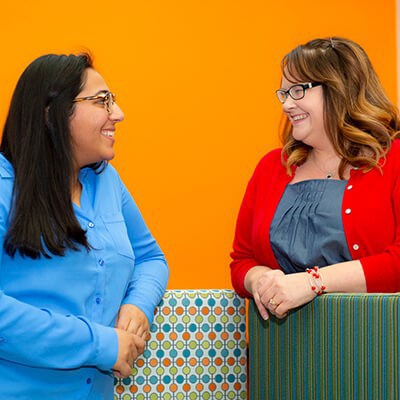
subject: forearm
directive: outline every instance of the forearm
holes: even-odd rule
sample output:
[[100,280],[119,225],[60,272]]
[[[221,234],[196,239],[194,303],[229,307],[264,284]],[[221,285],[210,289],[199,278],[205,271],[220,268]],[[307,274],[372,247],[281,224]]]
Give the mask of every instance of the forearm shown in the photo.
[[137,306],[140,310],[144,312],[151,325],[154,315],[154,309],[159,303],[166,289],[169,276],[169,269],[163,253],[146,225],[142,216],[132,197],[121,181],[123,212],[129,239],[136,257],[132,279],[127,289],[123,304],[131,304]]
[[3,341],[0,347],[0,358],[35,367],[45,367],[59,369],[67,369],[85,366],[96,366],[101,369],[110,369],[115,362],[118,349],[117,338],[114,329],[91,323],[85,318],[73,316],[64,316],[44,309],[40,309],[19,301],[0,292],[0,330]]
[[152,260],[135,266],[133,279],[130,284],[126,295],[123,304],[133,304],[142,310],[145,314],[150,324],[152,323],[154,315],[154,310],[161,300],[165,292],[169,275],[169,270],[167,264],[162,260]]
[[320,269],[320,272],[326,292],[342,292],[363,293],[367,291],[366,282],[364,272],[360,261],[356,260],[331,265]]

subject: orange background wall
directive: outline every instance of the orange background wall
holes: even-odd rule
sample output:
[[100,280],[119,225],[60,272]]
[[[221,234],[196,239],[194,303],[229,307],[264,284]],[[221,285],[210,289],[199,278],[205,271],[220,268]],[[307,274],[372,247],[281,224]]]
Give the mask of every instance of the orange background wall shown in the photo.
[[269,0],[95,0],[73,0],[62,3],[46,0],[31,2],[16,0],[1,4],[0,27],[2,40],[0,118],[2,126],[16,81],[28,63],[38,56],[50,52],[75,52],[88,48],[95,55],[95,64],[116,94],[127,119],[118,128],[115,164],[138,203],[147,222],[166,254],[171,268],[170,288],[230,288],[229,258],[236,216],[246,184],[257,162],[264,153],[278,144],[277,131],[281,110],[274,93],[280,82],[279,62],[284,54],[300,43],[316,37],[341,35],[359,42],[368,52],[391,99],[396,102],[396,13],[394,0],[277,1]]

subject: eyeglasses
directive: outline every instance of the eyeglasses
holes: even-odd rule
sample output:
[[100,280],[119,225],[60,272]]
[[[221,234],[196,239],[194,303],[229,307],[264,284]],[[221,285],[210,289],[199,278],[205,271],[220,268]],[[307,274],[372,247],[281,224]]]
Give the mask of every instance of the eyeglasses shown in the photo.
[[111,113],[112,106],[113,106],[116,100],[115,94],[114,94],[109,91],[104,91],[100,93],[92,96],[80,97],[74,99],[73,102],[78,102],[90,100],[97,100],[97,102],[95,103],[101,104],[105,108],[108,113]]
[[287,99],[288,95],[294,100],[298,100],[302,99],[305,95],[307,89],[310,89],[314,87],[322,85],[322,83],[316,82],[311,82],[313,83],[297,84],[296,84],[292,86],[287,90],[283,90],[283,89],[276,90],[276,94],[279,100],[282,104],[285,103],[286,99]]

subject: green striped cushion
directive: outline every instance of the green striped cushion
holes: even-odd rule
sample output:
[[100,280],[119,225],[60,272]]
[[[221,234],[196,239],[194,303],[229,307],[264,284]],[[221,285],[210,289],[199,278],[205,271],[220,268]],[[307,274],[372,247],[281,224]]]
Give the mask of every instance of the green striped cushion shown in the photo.
[[399,305],[400,296],[396,294],[328,294],[319,297],[312,302],[295,311],[290,312],[286,319],[280,320],[273,317],[268,321],[263,321],[252,300],[249,309],[249,382],[250,400],[272,399],[270,400],[351,399],[391,400],[399,398],[399,372],[400,354],[398,348],[400,310]]

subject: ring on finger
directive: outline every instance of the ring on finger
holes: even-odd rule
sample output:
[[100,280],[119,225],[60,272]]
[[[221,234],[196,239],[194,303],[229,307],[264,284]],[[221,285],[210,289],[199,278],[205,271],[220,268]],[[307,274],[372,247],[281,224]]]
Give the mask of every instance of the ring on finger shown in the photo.
[[273,306],[277,305],[277,304],[273,298],[270,298],[268,302],[268,304],[272,305]]

